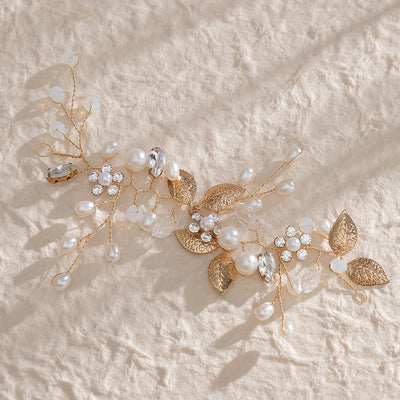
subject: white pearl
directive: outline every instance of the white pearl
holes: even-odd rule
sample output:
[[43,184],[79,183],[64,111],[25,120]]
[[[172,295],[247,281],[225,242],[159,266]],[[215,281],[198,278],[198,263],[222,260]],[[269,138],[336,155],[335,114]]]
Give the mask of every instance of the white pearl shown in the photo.
[[327,219],[321,219],[319,222],[318,227],[318,231],[323,234],[329,234],[329,233],[331,229],[331,222]]
[[98,182],[103,186],[108,186],[111,184],[112,180],[112,174],[109,172],[103,172],[99,174],[98,178]]
[[141,220],[140,223],[140,228],[143,230],[147,231],[151,231],[156,219],[156,214],[152,212],[148,212],[150,213],[145,214]]
[[287,157],[287,161],[291,161],[301,154],[302,153],[302,149],[298,147],[295,148],[288,152]]
[[290,237],[286,242],[286,246],[288,250],[294,252],[300,249],[301,244],[299,239],[296,237]]
[[64,137],[61,133],[66,134],[66,130],[65,126],[62,122],[58,121],[56,121],[51,124],[49,128],[49,135],[55,139],[60,139]]
[[75,205],[74,210],[75,214],[79,216],[86,216],[93,212],[93,211],[95,208],[95,206],[93,202],[91,201],[80,201]]
[[52,282],[53,286],[58,290],[61,291],[67,288],[69,285],[71,281],[70,275],[66,273],[60,273],[53,277]]
[[73,251],[76,247],[78,243],[78,241],[76,237],[71,237],[73,236],[69,237],[65,237],[62,241],[60,245],[60,249],[63,254],[67,254]]
[[177,163],[172,161],[171,161],[166,164],[165,169],[166,176],[170,181],[174,181],[178,179],[179,179],[179,167]]
[[132,148],[127,154],[126,161],[128,169],[129,169],[136,172],[141,170],[146,166],[147,158],[146,153],[142,150],[138,148]]
[[345,260],[338,258],[333,258],[335,259],[331,260],[330,265],[332,270],[337,273],[343,273],[347,270],[348,266],[347,262]]
[[126,216],[129,221],[133,223],[139,222],[142,219],[143,215],[143,210],[135,205],[131,205],[127,210],[126,212]]
[[276,188],[278,194],[282,196],[286,196],[291,194],[294,191],[295,187],[295,183],[291,180],[286,180],[288,181],[281,182]]
[[112,157],[117,153],[118,149],[118,142],[113,140],[106,143],[103,148],[103,152],[104,156],[108,158]]
[[309,217],[304,217],[300,219],[299,227],[302,232],[305,233],[309,234],[312,233],[313,227],[313,220]]
[[62,103],[64,100],[64,93],[63,89],[59,86],[54,86],[50,88],[50,96],[53,101],[57,103]]
[[257,269],[258,267],[258,258],[253,254],[249,252],[242,252],[237,259],[235,264],[238,272],[243,275],[250,275],[254,273]]
[[215,222],[214,218],[212,216],[208,216],[201,219],[200,224],[201,228],[206,231],[211,230],[214,228]]
[[246,204],[248,209],[253,212],[255,213],[260,212],[263,206],[263,201],[259,198],[253,198]]
[[68,66],[72,67],[72,68],[76,66],[78,62],[78,58],[76,54],[73,51],[69,50],[64,55],[64,61]]
[[222,228],[218,235],[217,239],[219,244],[223,249],[228,250],[232,250],[238,247],[240,243],[240,234],[237,228],[231,226],[227,226],[227,227]]
[[290,335],[294,333],[294,327],[291,321],[287,320],[284,320],[283,325],[284,330],[287,335]]
[[86,98],[83,103],[83,106],[88,113],[89,111],[90,109],[91,111],[92,112],[96,112],[100,110],[100,100],[97,98],[92,96],[87,98]]
[[264,321],[268,319],[273,315],[274,311],[274,307],[272,304],[266,303],[268,304],[262,304],[258,306],[254,309],[254,314],[257,319],[261,321]]
[[110,263],[117,261],[120,257],[120,251],[118,245],[115,243],[108,243],[105,249],[105,256],[106,260]]
[[248,184],[254,180],[255,174],[253,169],[249,167],[246,167],[240,172],[238,180],[238,184],[243,186]]

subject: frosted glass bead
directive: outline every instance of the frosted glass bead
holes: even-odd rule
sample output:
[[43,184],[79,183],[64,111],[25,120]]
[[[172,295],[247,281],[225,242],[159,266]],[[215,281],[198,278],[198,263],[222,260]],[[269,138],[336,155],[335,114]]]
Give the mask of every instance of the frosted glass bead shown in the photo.
[[50,96],[53,101],[57,103],[62,103],[64,100],[64,93],[63,89],[59,86],[54,86],[50,88]]
[[135,205],[131,205],[127,210],[126,213],[126,217],[130,222],[135,223],[140,221],[143,217],[143,210]]
[[346,261],[342,259],[338,258],[333,258],[335,259],[331,260],[330,265],[332,270],[337,273],[343,273],[347,271],[348,265]]
[[64,55],[64,63],[73,68],[74,67],[78,64],[78,58],[76,54],[73,51],[69,50]]
[[86,98],[83,103],[83,106],[88,113],[89,111],[90,109],[91,111],[92,112],[96,112],[100,110],[100,100],[97,98],[92,96],[87,98]]
[[64,137],[63,134],[66,134],[66,130],[65,126],[62,122],[58,121],[56,121],[52,123],[49,128],[49,135],[55,139],[60,139]]
[[299,227],[302,232],[305,233],[309,234],[312,232],[313,228],[313,220],[309,217],[304,217],[300,219]]

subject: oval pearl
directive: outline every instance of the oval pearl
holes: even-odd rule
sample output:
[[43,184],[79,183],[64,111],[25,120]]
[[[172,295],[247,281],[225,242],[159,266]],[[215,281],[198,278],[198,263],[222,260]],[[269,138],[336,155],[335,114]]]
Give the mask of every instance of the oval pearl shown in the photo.
[[99,174],[98,178],[98,182],[103,186],[108,186],[111,184],[112,180],[112,174],[109,172],[103,172]]
[[135,172],[140,171],[145,168],[147,160],[147,158],[146,153],[142,150],[138,148],[132,148],[127,154],[126,161],[128,169],[129,169]]
[[88,113],[89,111],[90,110],[92,111],[90,112],[95,112],[99,111],[100,107],[100,100],[97,98],[92,96],[87,98],[86,98],[83,103],[83,106]]
[[215,219],[211,216],[208,216],[201,219],[200,224],[201,228],[206,231],[211,230],[214,228],[215,223]]
[[64,100],[64,93],[63,89],[59,86],[54,86],[50,88],[50,96],[53,101],[57,103],[62,103]]
[[105,256],[106,260],[110,263],[117,261],[120,257],[120,251],[118,245],[115,243],[108,243],[105,249]]
[[296,147],[288,152],[287,157],[287,161],[291,161],[301,154],[302,153],[302,149],[298,147]]
[[291,180],[286,180],[288,181],[281,182],[276,188],[278,194],[282,196],[286,196],[291,194],[294,191],[295,187],[295,183]]
[[61,291],[67,288],[69,285],[71,281],[70,275],[66,273],[60,273],[53,277],[52,281],[52,285],[58,290]]
[[113,140],[106,143],[103,148],[103,155],[108,158],[112,157],[117,154],[118,148],[118,142]]
[[73,236],[69,237],[65,237],[62,241],[60,245],[60,249],[63,254],[67,254],[73,251],[76,247],[78,243],[78,241],[76,237],[71,237]]
[[240,234],[237,228],[229,226],[222,228],[218,235],[217,239],[220,246],[224,249],[228,250],[232,250],[238,247],[240,243]]
[[302,232],[305,233],[309,234],[312,233],[313,227],[313,220],[309,217],[304,217],[300,219],[299,227]]
[[240,172],[238,180],[238,184],[241,185],[246,185],[253,181],[255,174],[253,169],[249,167],[246,167]]
[[255,213],[260,212],[263,206],[263,201],[259,198],[253,198],[246,204],[248,209],[253,212]]
[[179,179],[179,167],[177,163],[172,161],[171,161],[166,164],[165,169],[166,176],[170,181],[174,181],[178,179]]
[[271,304],[261,304],[254,309],[254,314],[257,319],[261,321],[264,321],[268,319],[273,315],[274,311],[274,306]]
[[318,227],[318,231],[323,234],[329,234],[329,233],[331,229],[331,222],[327,219],[321,219],[319,222]]
[[347,270],[348,266],[347,262],[345,260],[338,258],[333,258],[335,259],[331,260],[330,265],[332,270],[337,273],[343,273]]
[[126,212],[126,216],[129,221],[133,223],[139,222],[142,219],[143,215],[143,210],[135,205],[131,205],[127,210]]
[[143,230],[147,231],[151,231],[156,219],[156,214],[152,212],[148,212],[150,213],[145,214],[141,220],[140,223],[140,228]]
[[75,205],[74,210],[75,214],[79,216],[86,216],[90,214],[95,208],[95,206],[93,202],[91,201],[80,201]]
[[286,246],[288,250],[293,252],[299,250],[301,245],[300,240],[296,237],[289,237],[286,242]]
[[49,135],[55,139],[59,139],[63,138],[62,132],[64,134],[66,134],[66,130],[65,126],[62,122],[58,121],[56,121],[51,124],[49,128]]
[[294,333],[294,327],[291,321],[287,320],[284,320],[283,325],[284,330],[287,335],[290,335]]
[[249,252],[242,252],[237,259],[235,264],[238,272],[243,275],[250,275],[254,273],[257,269],[258,267],[258,258],[253,254]]

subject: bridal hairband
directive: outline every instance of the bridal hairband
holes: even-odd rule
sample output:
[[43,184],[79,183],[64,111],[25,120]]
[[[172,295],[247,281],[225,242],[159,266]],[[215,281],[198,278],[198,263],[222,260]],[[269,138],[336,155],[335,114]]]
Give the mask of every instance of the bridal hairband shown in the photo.
[[[121,193],[128,191],[132,203],[126,211],[126,219],[154,237],[163,238],[174,232],[179,245],[193,254],[219,253],[210,261],[207,278],[221,296],[229,289],[237,274],[247,276],[257,272],[260,278],[273,292],[272,299],[257,306],[254,310],[255,317],[261,321],[268,320],[279,307],[283,332],[288,335],[294,331],[293,324],[285,316],[282,294],[285,286],[291,295],[309,294],[319,286],[321,278],[321,256],[330,256],[329,269],[353,290],[355,302],[362,304],[367,301],[367,294],[360,286],[380,285],[390,282],[383,269],[375,260],[363,257],[347,261],[343,258],[355,247],[357,239],[357,228],[349,214],[344,210],[332,225],[324,218],[316,225],[310,217],[301,218],[297,223],[286,227],[270,242],[262,241],[260,232],[261,224],[260,213],[263,207],[262,197],[274,194],[281,196],[291,195],[295,188],[295,183],[290,179],[278,181],[279,174],[302,154],[302,149],[296,148],[290,151],[285,160],[261,185],[251,188],[255,175],[253,168],[243,168],[236,182],[219,184],[208,189],[200,200],[196,201],[197,186],[194,177],[188,172],[178,167],[176,162],[167,160],[167,154],[159,147],[154,147],[148,153],[138,148],[131,149],[126,156],[126,169],[120,171],[112,167],[111,161],[118,153],[117,141],[109,141],[103,148],[104,162],[100,165],[92,165],[85,151],[83,140],[88,117],[100,109],[100,101],[94,97],[87,97],[80,108],[76,108],[76,79],[75,70],[79,61],[75,53],[68,53],[65,57],[65,62],[71,73],[73,86],[71,94],[67,95],[61,87],[55,86],[50,89],[50,97],[62,110],[68,124],[58,121],[50,123],[49,132],[52,139],[40,143],[36,148],[36,153],[41,157],[57,156],[65,160],[82,161],[80,168],[71,161],[47,170],[46,179],[53,184],[69,181],[82,174],[87,174],[86,192],[92,199],[79,201],[73,209],[78,218],[93,215],[97,209],[106,208],[106,215],[93,230],[80,237],[70,236],[64,237],[60,243],[60,253],[71,258],[70,266],[53,277],[52,283],[57,290],[65,290],[70,283],[72,271],[81,257],[90,240],[103,228],[108,228],[108,241],[105,245],[105,258],[109,263],[117,262],[120,256],[120,248],[113,238],[113,223]],[[177,211],[185,208],[188,212],[188,222],[178,230]],[[161,202],[173,202],[174,206],[171,212],[159,211]],[[61,151],[60,139],[71,148],[72,153]],[[150,195],[152,203],[146,206],[139,200]]]

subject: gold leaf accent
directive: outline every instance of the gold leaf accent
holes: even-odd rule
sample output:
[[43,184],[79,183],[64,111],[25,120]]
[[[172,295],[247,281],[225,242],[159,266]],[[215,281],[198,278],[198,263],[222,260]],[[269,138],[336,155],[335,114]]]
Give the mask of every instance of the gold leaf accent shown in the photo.
[[347,212],[343,211],[337,219],[333,225],[330,231],[329,236],[329,244],[332,250],[336,255],[341,256],[345,255],[353,249],[356,243],[357,239],[357,228],[354,222]]
[[214,186],[207,191],[200,205],[205,208],[214,212],[218,212],[227,208],[237,201],[244,192],[245,190],[243,187],[235,184],[229,184],[225,183]]
[[191,204],[196,194],[197,190],[197,185],[194,178],[191,174],[184,170],[180,168],[180,177],[179,182],[175,182],[168,180],[168,187],[170,194],[183,203],[187,205]]
[[213,251],[219,247],[217,240],[213,237],[210,242],[206,243],[202,241],[199,234],[190,232],[187,228],[183,230],[178,230],[174,232],[177,239],[182,246],[187,250],[193,253],[200,254],[204,254],[209,253]]
[[348,268],[347,273],[350,279],[355,283],[359,285],[365,286],[378,285],[386,284],[390,282],[383,268],[375,261],[371,259],[367,258],[358,258],[353,260],[348,264]]
[[211,262],[209,266],[208,273],[209,281],[218,292],[222,295],[225,293],[233,281],[237,273],[234,260],[226,253],[224,253],[214,258]]

